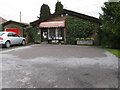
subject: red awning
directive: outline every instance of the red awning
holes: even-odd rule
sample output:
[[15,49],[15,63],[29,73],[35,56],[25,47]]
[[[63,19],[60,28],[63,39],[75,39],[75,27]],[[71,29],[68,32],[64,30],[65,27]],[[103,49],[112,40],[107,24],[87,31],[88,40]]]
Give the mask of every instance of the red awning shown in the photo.
[[44,22],[40,23],[39,27],[42,28],[57,27],[65,27],[65,21],[52,21],[48,22]]

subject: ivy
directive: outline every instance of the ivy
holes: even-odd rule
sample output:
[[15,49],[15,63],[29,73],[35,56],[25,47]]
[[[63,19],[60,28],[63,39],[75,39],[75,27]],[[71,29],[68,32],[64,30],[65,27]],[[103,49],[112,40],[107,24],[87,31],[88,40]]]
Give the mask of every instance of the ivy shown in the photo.
[[35,43],[40,43],[41,40],[40,39],[41,35],[38,35],[38,32],[39,28],[35,27],[28,27],[27,29],[26,27],[25,33],[26,31],[29,35],[28,36],[29,41],[31,41]]
[[76,38],[86,38],[90,37],[93,33],[97,31],[97,25],[94,24],[88,21],[82,19],[76,18],[67,18],[66,20],[66,24],[67,38],[67,44],[75,44],[76,42]]

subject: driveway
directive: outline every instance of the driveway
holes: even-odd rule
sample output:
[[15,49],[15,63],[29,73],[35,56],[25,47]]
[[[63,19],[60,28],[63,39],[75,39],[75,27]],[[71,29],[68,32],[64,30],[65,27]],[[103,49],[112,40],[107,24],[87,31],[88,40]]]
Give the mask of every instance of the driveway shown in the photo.
[[112,54],[103,49],[98,47],[89,46],[85,46],[57,45],[32,45],[30,46],[21,47],[14,49],[4,50],[4,51],[0,53],[2,58],[2,68],[1,73],[2,71],[2,87],[5,88],[117,88],[118,86],[118,58]]

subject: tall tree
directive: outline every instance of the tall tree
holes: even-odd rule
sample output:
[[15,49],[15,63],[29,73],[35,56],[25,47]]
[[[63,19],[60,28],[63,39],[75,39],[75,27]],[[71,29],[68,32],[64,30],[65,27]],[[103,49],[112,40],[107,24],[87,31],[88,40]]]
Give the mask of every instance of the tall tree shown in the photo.
[[119,47],[118,43],[120,40],[120,2],[107,2],[103,5],[105,6],[103,8],[102,6],[103,14],[100,15],[100,18],[102,22],[101,31],[100,33],[101,43],[102,44],[106,46],[108,46],[112,48],[120,48],[120,45]]
[[55,6],[55,12],[58,12],[63,10],[63,4],[62,6],[61,2],[57,1],[56,5]]
[[40,18],[45,17],[51,14],[49,6],[47,4],[43,4],[41,7],[40,12]]

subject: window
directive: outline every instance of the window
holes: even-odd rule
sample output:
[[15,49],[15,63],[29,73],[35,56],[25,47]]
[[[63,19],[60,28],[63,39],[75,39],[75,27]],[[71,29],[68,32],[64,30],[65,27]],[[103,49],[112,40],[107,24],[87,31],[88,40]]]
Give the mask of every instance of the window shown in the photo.
[[8,33],[8,37],[12,37],[13,35],[13,33]]
[[55,29],[54,28],[50,28],[52,29],[49,29],[49,38],[47,39],[55,39],[55,35],[56,37],[55,33]]
[[58,34],[57,32],[58,36],[58,39],[61,39],[59,40],[63,39],[64,35],[64,31],[63,28],[58,28]]
[[8,33],[8,37],[17,37],[20,36],[15,33]]
[[50,28],[48,32],[48,38],[49,40],[53,40],[57,39],[62,40],[64,36],[64,32],[63,28]]
[[1,36],[5,33],[0,32],[0,36]]

